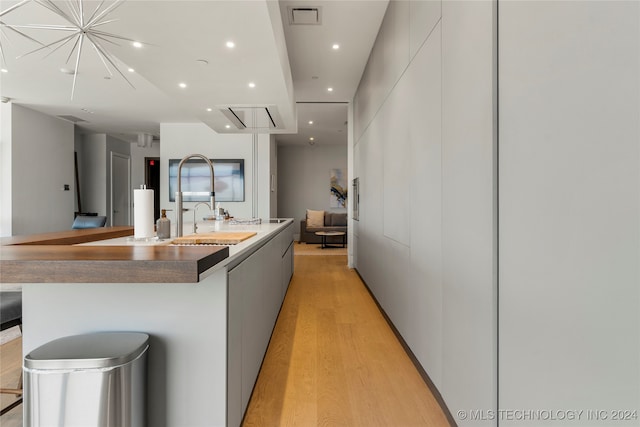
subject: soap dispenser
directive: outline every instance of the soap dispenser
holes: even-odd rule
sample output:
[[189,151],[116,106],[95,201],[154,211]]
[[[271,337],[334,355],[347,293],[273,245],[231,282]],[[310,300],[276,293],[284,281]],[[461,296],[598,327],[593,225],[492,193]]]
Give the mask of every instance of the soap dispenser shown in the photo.
[[157,220],[156,224],[157,236],[160,239],[165,239],[170,238],[170,219],[166,215],[166,209],[161,209],[161,217]]

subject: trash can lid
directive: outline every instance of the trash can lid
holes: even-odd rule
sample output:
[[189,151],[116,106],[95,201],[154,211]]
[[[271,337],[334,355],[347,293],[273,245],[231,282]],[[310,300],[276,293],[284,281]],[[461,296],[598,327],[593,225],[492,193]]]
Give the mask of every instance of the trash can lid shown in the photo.
[[35,349],[25,356],[24,361],[25,368],[40,369],[84,369],[109,368],[119,366],[134,360],[147,350],[149,336],[143,333],[129,332],[101,332],[60,338],[47,343]]

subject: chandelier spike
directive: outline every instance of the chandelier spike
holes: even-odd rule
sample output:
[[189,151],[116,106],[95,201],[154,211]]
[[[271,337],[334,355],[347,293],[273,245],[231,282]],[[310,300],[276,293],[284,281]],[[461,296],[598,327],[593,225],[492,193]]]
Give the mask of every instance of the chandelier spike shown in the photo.
[[82,51],[84,37],[81,34],[79,37],[78,51],[76,59],[72,88],[71,96],[71,100],[73,100],[74,96],[77,78],[80,62]]
[[[41,47],[30,51],[18,57],[20,58],[38,52],[46,48],[54,48],[45,57],[45,58],[74,41],[66,59],[67,64],[75,54],[75,67],[71,93],[71,99],[73,99],[78,81],[78,71],[82,57],[86,50],[86,43],[92,46],[98,57],[109,74],[113,75],[111,67],[135,90],[135,87],[118,66],[119,60],[102,44],[107,42],[111,45],[120,46],[119,41],[127,41],[132,42],[136,40],[105,31],[99,28],[118,20],[110,17],[111,13],[123,4],[124,0],[116,0],[105,6],[105,0],[101,0],[95,9],[86,4],[87,0],[65,0],[61,2],[55,2],[51,0],[22,0],[19,5],[32,1],[54,13],[66,21],[65,25],[52,25],[40,24],[11,26],[12,31],[19,31],[15,28],[27,28],[35,30],[51,30],[69,32],[65,36],[45,45],[41,43]],[[85,11],[89,18],[85,18]]]

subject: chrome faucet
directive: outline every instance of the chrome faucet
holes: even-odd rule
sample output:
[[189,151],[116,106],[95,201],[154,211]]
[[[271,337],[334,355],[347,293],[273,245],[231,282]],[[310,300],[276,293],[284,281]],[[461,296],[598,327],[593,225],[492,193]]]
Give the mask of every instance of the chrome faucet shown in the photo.
[[[215,206],[214,177],[214,170],[213,165],[209,159],[203,155],[199,154],[192,154],[183,158],[178,165],[177,176],[177,192],[175,193],[176,213],[176,236],[179,237],[183,236],[183,195],[192,196],[201,196],[205,195],[210,197],[210,205],[211,207]],[[184,163],[191,158],[201,158],[207,163],[210,169],[210,176],[211,180],[209,192],[182,192],[181,187],[181,170]]]
[[193,215],[193,234],[196,234],[197,232],[197,222],[196,215],[197,209],[200,205],[204,205],[210,208],[208,209],[211,211],[213,210],[209,204],[210,203],[204,202],[199,202],[194,206]]

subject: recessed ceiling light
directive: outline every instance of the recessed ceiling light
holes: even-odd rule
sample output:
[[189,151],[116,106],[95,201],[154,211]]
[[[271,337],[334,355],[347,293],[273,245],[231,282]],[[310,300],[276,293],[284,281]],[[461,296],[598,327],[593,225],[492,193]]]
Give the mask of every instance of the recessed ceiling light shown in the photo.
[[204,59],[197,59],[196,62],[200,65],[207,65],[209,64],[208,60]]
[[310,141],[314,141],[315,138],[314,137],[310,137],[309,139]]
[[331,88],[330,86],[327,90],[330,92],[334,91],[333,90],[332,86]]
[[308,123],[310,125],[314,124],[312,123],[314,122],[310,120]]
[[212,108],[207,108],[206,110],[207,112],[211,112],[212,110]]
[[185,88],[187,87],[187,84],[185,83],[179,83],[179,87],[184,89]]
[[143,44],[141,42],[135,41],[131,43],[133,44],[132,45],[137,48],[142,48],[143,46]]
[[228,123],[226,126],[225,124],[225,128],[229,129],[231,127]]
[[63,74],[73,75],[75,72],[75,70],[66,68],[62,67],[64,68],[60,68],[60,72],[65,73]]
[[0,72],[7,73],[8,73],[8,69],[4,68],[2,68],[1,67]]
[[135,72],[135,69],[131,68],[128,68],[128,72],[132,73]]
[[339,44],[333,44],[332,47],[332,49],[337,50],[341,47],[340,46]]
[[251,82],[247,85],[251,88],[255,88],[256,84],[255,86],[255,83]]
[[226,43],[226,47],[230,48],[230,49],[235,47],[235,43],[232,41],[227,41]]

